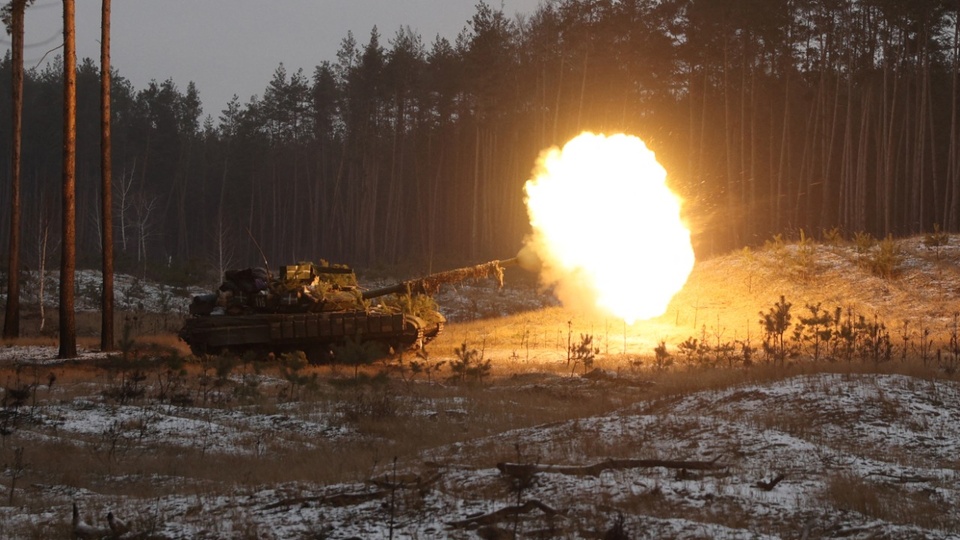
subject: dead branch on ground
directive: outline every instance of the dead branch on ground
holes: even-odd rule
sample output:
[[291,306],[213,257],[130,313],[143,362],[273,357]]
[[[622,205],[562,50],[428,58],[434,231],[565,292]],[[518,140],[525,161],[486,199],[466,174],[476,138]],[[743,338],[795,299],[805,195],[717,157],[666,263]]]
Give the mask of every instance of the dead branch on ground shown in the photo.
[[785,478],[785,474],[780,474],[776,476],[776,477],[769,481],[759,481],[754,484],[754,487],[761,489],[765,491],[771,491]]
[[352,493],[340,493],[331,495],[295,497],[281,500],[264,506],[262,510],[269,510],[284,507],[300,505],[304,505],[308,503],[317,503],[317,505],[339,507],[350,506],[385,497],[390,494],[388,490],[377,490],[379,491]]
[[645,459],[610,459],[591,465],[560,465],[538,464],[522,464],[501,462],[497,464],[497,468],[503,473],[518,478],[527,477],[535,473],[554,473],[578,476],[599,476],[604,470],[623,470],[637,468],[644,468],[661,467],[673,469],[694,470],[712,470],[724,468],[724,465],[717,463],[719,456],[709,461],[696,461]]
[[450,527],[459,529],[484,525],[490,525],[511,519],[519,515],[526,514],[533,510],[538,509],[548,516],[554,516],[558,514],[558,511],[538,501],[532,500],[518,506],[508,506],[493,512],[446,523]]

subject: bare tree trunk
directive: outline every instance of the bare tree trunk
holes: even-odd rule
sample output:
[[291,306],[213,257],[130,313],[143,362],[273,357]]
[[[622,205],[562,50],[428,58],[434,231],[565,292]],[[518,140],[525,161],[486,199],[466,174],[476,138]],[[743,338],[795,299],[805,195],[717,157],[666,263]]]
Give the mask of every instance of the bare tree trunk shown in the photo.
[[120,214],[119,224],[120,226],[121,250],[126,254],[128,245],[127,231],[127,227],[129,220],[128,214],[132,205],[132,188],[134,177],[135,161],[128,178],[125,172],[121,175],[119,187],[119,194],[120,200],[118,205]]
[[958,68],[960,64],[960,17],[956,17],[954,29],[952,50],[953,56],[950,109],[950,134],[949,139],[946,180],[947,184],[947,194],[945,198],[945,216],[944,220],[947,230],[956,230],[960,222],[958,215],[960,211],[960,157],[957,152],[958,140],[958,112],[957,108],[958,92]]
[[[737,207],[735,179],[736,175],[733,163],[734,155],[731,110],[731,92],[729,80],[729,67],[728,56],[729,42],[726,32],[723,39],[723,56],[722,73],[723,87],[722,91],[723,97],[723,105],[724,125],[723,130],[726,185],[726,202],[728,209],[728,215],[733,219],[734,212],[732,210]],[[742,221],[738,221],[729,225],[725,240],[726,245],[739,245],[742,239],[740,232],[743,225]]]
[[894,225],[895,197],[894,175],[895,163],[895,130],[894,125],[899,86],[899,77],[897,73],[893,73],[892,93],[888,93],[890,69],[884,66],[882,114],[880,127],[883,138],[882,146],[879,153],[882,167],[882,200],[878,209],[882,212],[883,219],[882,236],[892,233]]
[[861,126],[857,156],[857,168],[855,186],[854,218],[855,230],[862,231],[866,230],[868,226],[867,215],[867,179],[869,171],[868,163],[869,155],[870,121],[871,115],[869,110],[873,95],[872,93],[867,95],[861,116]]
[[[747,143],[749,136],[747,130],[748,123],[747,119],[748,85],[748,63],[747,54],[744,53],[740,68],[739,109],[738,157],[739,208],[744,209],[748,208],[748,187],[749,179],[747,175]],[[744,243],[750,236],[750,219],[743,221],[739,229],[741,236],[738,240]]]
[[[927,144],[927,132],[926,128],[927,120],[926,112],[928,107],[927,100],[929,95],[928,76],[928,66],[925,57],[922,63],[918,93],[916,101],[915,137],[914,146],[913,195],[913,210],[910,221],[904,225],[910,228],[910,232],[921,232],[933,224],[927,214],[925,201],[929,189],[927,185],[925,157]],[[924,57],[926,53],[920,52]],[[935,179],[933,188],[935,191]],[[918,230],[912,229],[918,226]]]
[[789,167],[789,152],[788,147],[790,143],[789,133],[790,113],[789,115],[790,103],[790,85],[791,83],[789,73],[785,78],[785,86],[783,115],[779,153],[779,157],[777,164],[775,202],[775,213],[774,226],[775,230],[780,230],[784,227],[783,206],[783,202],[789,194],[789,180],[788,175],[792,174]]
[[136,217],[135,228],[137,235],[138,246],[137,247],[137,262],[143,264],[144,274],[147,263],[146,249],[147,241],[153,230],[153,224],[151,217],[158,204],[157,198],[140,192],[136,200],[134,208]]
[[19,302],[20,288],[19,284],[20,270],[19,254],[21,233],[20,228],[21,210],[20,203],[21,151],[23,87],[24,12],[27,0],[12,0],[11,6],[12,62],[11,167],[11,204],[7,296],[3,335],[3,339],[11,339],[19,337],[20,318],[20,307]]
[[759,108],[757,101],[756,72],[759,66],[755,65],[751,67],[750,82],[750,95],[751,99],[750,116],[750,152],[749,181],[750,185],[749,194],[749,215],[754,216],[750,221],[749,240],[754,240],[759,230],[763,230],[764,223],[758,223],[759,219],[767,220],[769,213],[760,211],[758,191],[758,149],[759,141],[757,121]]
[[847,96],[844,126],[843,147],[840,158],[840,169],[837,204],[837,225],[843,228],[852,229],[852,213],[851,205],[853,200],[854,184],[854,160],[855,156],[853,136],[853,101],[852,76],[847,74]]
[[75,203],[76,116],[76,61],[75,38],[75,0],[63,0],[63,34],[64,38],[63,53],[64,84],[63,91],[63,159],[62,198],[62,245],[60,271],[60,284],[59,329],[60,341],[58,358],[76,358],[77,352],[74,300],[76,244]]
[[102,217],[101,222],[102,276],[101,350],[110,351],[114,349],[114,276],[113,251],[112,182],[111,129],[111,101],[110,40],[111,0],[102,0],[101,39],[101,166],[101,205]]
[[38,288],[38,299],[40,320],[39,325],[39,331],[41,335],[45,327],[45,281],[47,250],[49,236],[50,220],[50,213],[43,200],[43,196],[41,193],[41,201],[39,205],[41,211],[39,214],[40,221],[38,231],[38,271],[39,275]]
[[470,244],[470,255],[471,259],[475,259],[478,255],[479,213],[479,194],[480,174],[479,170],[480,164],[480,149],[481,145],[480,140],[480,129],[477,125],[476,130],[473,179],[472,204],[471,221]]
[[832,178],[834,158],[834,149],[840,122],[842,78],[838,70],[833,70],[833,74],[836,78],[833,93],[829,127],[825,131],[829,132],[825,139],[825,148],[821,159],[822,165],[820,180],[822,184],[820,191],[822,195],[820,201],[816,204],[820,205],[819,226],[823,228],[838,226],[838,217],[832,211],[837,207],[832,197],[839,197],[838,190],[834,185]]
[[227,253],[225,243],[227,236],[227,230],[224,226],[224,214],[225,196],[227,179],[228,163],[225,158],[224,163],[218,207],[217,226],[218,226],[217,235],[217,264],[218,276],[223,276],[226,270],[227,266],[231,264],[232,256]]

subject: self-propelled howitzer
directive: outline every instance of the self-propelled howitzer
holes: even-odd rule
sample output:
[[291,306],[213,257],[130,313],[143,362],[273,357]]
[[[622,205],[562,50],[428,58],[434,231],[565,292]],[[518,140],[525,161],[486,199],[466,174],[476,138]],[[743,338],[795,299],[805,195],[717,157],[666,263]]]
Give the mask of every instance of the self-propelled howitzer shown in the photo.
[[442,330],[445,320],[430,297],[443,285],[471,279],[496,278],[502,286],[504,267],[515,265],[518,259],[514,258],[431,274],[378,289],[361,291],[353,269],[342,265],[303,263],[281,267],[279,276],[275,277],[260,267],[225,272],[223,282],[215,293],[193,297],[190,314],[179,334],[195,355],[217,354],[227,351],[237,354],[252,352],[260,354],[303,351],[314,363],[328,357],[335,348],[349,340],[359,342],[374,341],[394,350],[417,349],[436,337]]

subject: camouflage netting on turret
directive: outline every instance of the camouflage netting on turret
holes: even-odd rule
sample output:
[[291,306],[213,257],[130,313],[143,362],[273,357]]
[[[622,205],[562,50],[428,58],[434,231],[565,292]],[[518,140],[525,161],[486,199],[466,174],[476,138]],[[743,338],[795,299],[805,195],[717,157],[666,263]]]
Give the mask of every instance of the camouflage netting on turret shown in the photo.
[[331,311],[353,309],[366,309],[358,288],[355,274],[349,267],[342,265],[331,265],[322,259],[319,265],[307,262],[281,267],[281,276],[271,284],[272,293],[282,298],[286,296],[307,311]]

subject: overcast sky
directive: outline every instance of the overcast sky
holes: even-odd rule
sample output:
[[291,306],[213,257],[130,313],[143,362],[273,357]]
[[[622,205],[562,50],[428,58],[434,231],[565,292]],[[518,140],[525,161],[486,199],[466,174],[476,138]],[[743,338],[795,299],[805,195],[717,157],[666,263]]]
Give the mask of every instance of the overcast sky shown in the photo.
[[[408,26],[421,36],[428,49],[438,34],[453,42],[475,12],[478,0],[117,0],[112,2],[111,65],[140,91],[153,79],[161,81],[171,77],[183,92],[192,80],[199,90],[205,114],[216,119],[234,93],[245,104],[253,94],[260,96],[281,61],[290,74],[302,67],[308,77],[323,60],[335,61],[341,42],[350,30],[360,45],[367,44],[373,26],[377,26],[384,48],[401,27]],[[58,0],[37,0],[25,13],[25,68],[36,67],[47,52],[62,44],[62,2]],[[77,61],[87,56],[99,64],[100,0],[76,0]],[[510,18],[518,14],[530,15],[541,0],[487,0],[488,6],[501,7]],[[1,48],[9,51],[9,36],[3,33]],[[59,50],[49,53],[47,60],[58,54]]]

